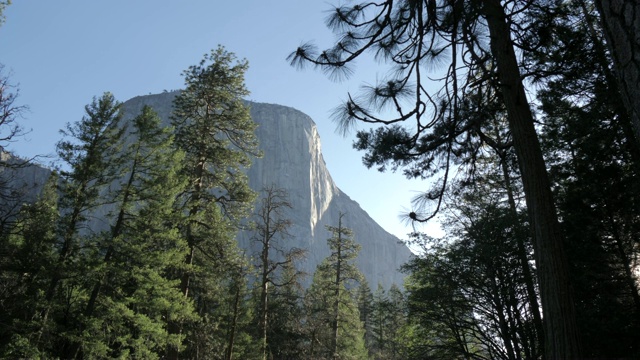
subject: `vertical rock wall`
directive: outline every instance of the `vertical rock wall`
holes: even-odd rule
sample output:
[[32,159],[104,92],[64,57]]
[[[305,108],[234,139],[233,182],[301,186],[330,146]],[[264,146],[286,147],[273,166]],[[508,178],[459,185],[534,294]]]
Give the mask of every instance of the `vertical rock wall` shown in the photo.
[[[340,190],[332,180],[322,156],[320,139],[315,124],[310,117],[297,110],[285,106],[259,103],[251,103],[251,115],[259,125],[256,132],[264,157],[255,160],[248,172],[250,186],[257,191],[272,185],[286,190],[293,208],[284,215],[293,222],[290,232],[292,236],[286,244],[308,250],[308,254],[302,270],[311,275],[319,262],[329,255],[327,240],[332,234],[326,230],[325,225],[337,225],[339,213],[344,213],[343,225],[354,230],[355,240],[363,247],[356,261],[373,289],[380,283],[387,288],[393,283],[402,284],[403,276],[397,269],[413,256],[405,245],[398,243],[398,239],[381,228],[359,205]],[[136,97],[125,102],[123,110],[126,122],[138,115],[145,104],[151,106],[168,126],[175,92],[168,92],[160,94]],[[31,202],[50,174],[49,170],[36,166],[29,166],[12,175],[31,196]],[[109,225],[103,220],[110,208],[106,207],[96,210],[94,215],[103,219],[96,218],[90,225],[93,231],[106,230]],[[241,233],[238,239],[242,247],[250,249],[250,233]],[[10,175],[6,172],[0,175]]]
[[[330,254],[326,240],[332,235],[325,229],[325,225],[337,225],[339,213],[345,213],[344,225],[354,231],[355,239],[362,247],[357,262],[373,289],[379,283],[388,288],[393,283],[402,284],[403,276],[397,269],[412,257],[410,250],[395,237],[384,230],[354,201],[341,191],[332,180],[322,156],[320,139],[315,124],[311,118],[300,111],[281,105],[258,103],[250,103],[252,117],[258,125],[256,132],[264,156],[255,160],[248,172],[250,186],[257,191],[272,184],[287,191],[293,207],[286,216],[292,221],[290,245],[308,249],[308,255],[302,269],[311,275],[320,261]],[[137,115],[145,104],[151,106],[168,125],[175,91],[161,94],[136,97],[126,102],[124,108],[126,117],[131,118]],[[245,248],[250,248],[249,233],[239,235],[239,243]]]

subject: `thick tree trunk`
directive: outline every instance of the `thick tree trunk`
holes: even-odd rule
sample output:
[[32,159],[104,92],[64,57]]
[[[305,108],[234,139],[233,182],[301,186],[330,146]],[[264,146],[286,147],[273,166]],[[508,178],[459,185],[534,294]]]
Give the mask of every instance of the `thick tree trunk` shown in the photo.
[[[595,50],[596,59],[603,71],[607,85],[611,91],[619,92],[620,83],[614,73],[609,67],[610,63],[609,59],[605,50],[606,45],[601,33],[598,32],[590,16],[585,0],[579,2],[585,20],[585,24],[589,34]],[[636,171],[640,172],[640,138],[636,136],[632,122],[630,118],[630,114],[627,110],[626,105],[620,101],[612,101],[615,111],[618,115],[618,121],[626,139],[626,145],[634,165]]]
[[640,2],[636,1],[614,0],[596,0],[595,2],[601,17],[601,21],[612,57],[619,86],[619,91],[626,109],[631,119],[636,139],[640,142]]
[[522,177],[526,201],[531,224],[534,231],[535,256],[538,270],[546,339],[545,344],[546,359],[558,358],[565,359],[580,358],[580,351],[573,299],[569,284],[566,258],[563,247],[563,242],[546,169],[529,104],[527,100],[519,70],[504,10],[499,0],[485,0],[483,9],[490,33],[491,50],[497,64],[497,71],[502,90],[503,99],[507,110],[510,127]]

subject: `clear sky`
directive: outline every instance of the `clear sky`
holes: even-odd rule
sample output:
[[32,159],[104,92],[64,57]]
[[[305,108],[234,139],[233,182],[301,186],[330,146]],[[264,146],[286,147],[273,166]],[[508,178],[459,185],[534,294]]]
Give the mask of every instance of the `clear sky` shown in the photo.
[[16,0],[5,9],[6,21],[0,29],[0,61],[11,74],[11,83],[19,83],[20,93],[17,103],[27,105],[31,109],[19,122],[32,132],[8,148],[19,155],[29,157],[41,154],[55,154],[55,144],[60,138],[58,131],[65,123],[79,120],[93,97],[110,90],[121,102],[136,96],[183,88],[181,72],[189,66],[198,63],[204,54],[221,44],[228,50],[249,61],[250,68],[246,75],[246,86],[252,92],[248,100],[291,106],[307,114],[316,122],[321,139],[324,159],[335,183],[388,231],[403,239],[412,228],[400,220],[399,214],[409,212],[411,198],[427,187],[421,180],[406,180],[401,174],[383,173],[364,167],[361,160],[362,155],[351,147],[355,133],[344,137],[335,132],[336,126],[330,119],[331,112],[346,96],[348,91],[356,92],[363,81],[371,83],[384,75],[384,70],[373,62],[361,61],[353,77],[339,83],[331,81],[320,71],[310,67],[302,71],[289,66],[286,57],[302,43],[313,40],[321,48],[330,47],[334,37],[323,21],[331,7],[330,2],[313,0],[191,0],[179,1],[157,0]]

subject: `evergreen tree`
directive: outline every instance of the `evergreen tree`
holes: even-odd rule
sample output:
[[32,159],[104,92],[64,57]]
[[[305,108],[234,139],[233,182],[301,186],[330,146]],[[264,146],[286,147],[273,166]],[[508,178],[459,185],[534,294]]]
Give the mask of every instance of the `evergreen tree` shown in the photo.
[[[220,325],[220,330],[226,331],[224,338],[226,339],[224,352],[215,352],[225,355],[225,359],[230,360],[236,357],[241,359],[250,358],[258,358],[263,348],[257,344],[252,336],[254,332],[252,328],[252,321],[255,317],[253,310],[248,283],[251,272],[250,264],[245,263],[232,275],[231,280],[227,288],[230,296],[229,306],[229,310],[225,311],[218,311],[220,318],[218,322]],[[210,356],[205,353],[205,357]]]
[[[214,320],[216,316],[209,316],[209,312],[223,307],[218,296],[234,277],[233,269],[243,268],[242,257],[239,253],[234,237],[241,219],[247,216],[255,195],[248,186],[244,168],[250,165],[251,156],[258,155],[256,138],[253,132],[256,127],[242,98],[248,94],[243,82],[247,61],[237,61],[234,55],[220,47],[204,57],[200,64],[188,68],[184,73],[186,88],[175,99],[172,121],[176,132],[176,144],[186,155],[181,173],[189,181],[186,190],[180,195],[178,209],[185,215],[180,229],[187,242],[188,252],[184,260],[185,267],[180,273],[182,295],[196,300],[197,310],[201,320],[199,324],[193,323],[188,326],[189,336],[196,338],[206,337],[206,327],[218,325],[207,323]],[[182,333],[182,325],[175,321],[170,330],[172,334]],[[197,346],[193,345],[186,349],[187,356],[195,357]],[[173,348],[168,358],[178,358],[178,350]],[[231,301],[238,300],[236,295]]]
[[373,296],[371,320],[372,334],[373,338],[369,347],[370,353],[376,359],[403,359],[407,356],[401,333],[406,322],[406,301],[403,294],[397,285],[393,284],[388,292],[379,284],[377,289]]
[[639,314],[640,295],[630,259],[636,256],[635,246],[639,227],[636,220],[639,208],[637,178],[640,153],[629,115],[620,96],[610,96],[620,91],[615,67],[606,48],[605,30],[601,28],[593,1],[567,2],[552,19],[552,39],[526,59],[533,72],[548,75],[537,79],[540,121],[543,125],[541,138],[554,186],[570,261],[570,272],[576,297],[578,324],[584,344],[584,357],[636,357],[637,353]]
[[389,310],[389,316],[390,320],[388,324],[387,331],[389,335],[388,353],[389,353],[388,359],[405,359],[407,355],[407,347],[404,342],[403,333],[404,328],[407,322],[407,312],[406,299],[404,294],[396,284],[392,284],[388,292]]
[[372,330],[373,336],[373,342],[371,347],[374,358],[379,359],[384,358],[387,353],[387,346],[388,340],[387,328],[390,321],[390,303],[387,297],[386,292],[381,284],[379,284],[373,296]]
[[258,273],[259,297],[258,320],[260,331],[262,357],[266,360],[269,345],[268,336],[269,318],[275,314],[269,312],[269,286],[279,287],[286,284],[278,284],[276,277],[277,272],[288,266],[290,270],[293,262],[304,257],[304,250],[293,247],[288,250],[284,248],[282,241],[289,237],[288,229],[293,223],[284,217],[284,212],[292,207],[288,200],[287,192],[273,186],[263,189],[263,196],[256,216],[255,227],[255,236],[251,239],[258,245],[257,264]]
[[[363,359],[367,358],[367,352],[364,345],[364,331],[359,316],[356,299],[343,283],[338,293],[340,297],[336,300],[335,281],[335,272],[332,268],[327,258],[317,267],[312,283],[305,296],[305,308],[306,314],[304,326],[308,343],[305,356],[312,359]],[[340,336],[335,337],[335,325],[337,321]],[[338,306],[337,317],[334,307],[337,302]]]
[[[437,359],[470,358],[491,358],[490,354],[478,344],[473,335],[476,331],[476,323],[473,316],[473,309],[460,290],[460,288],[449,275],[451,271],[447,270],[445,260],[441,260],[445,252],[441,247],[433,247],[428,256],[424,256],[409,263],[406,268],[411,274],[406,282],[407,287],[410,318],[414,326],[414,337],[411,346],[409,359],[419,359],[428,358]],[[424,240],[435,240],[426,238]]]
[[123,165],[122,177],[110,185],[110,191],[102,195],[113,205],[107,215],[111,228],[90,245],[96,255],[92,268],[87,273],[89,294],[80,313],[77,338],[69,353],[70,357],[126,356],[132,358],[158,358],[169,345],[175,346],[181,342],[181,336],[167,334],[168,320],[193,318],[193,306],[179,292],[176,281],[169,279],[167,275],[181,268],[181,259],[186,253],[186,245],[173,225],[178,218],[174,212],[174,200],[187,184],[177,174],[184,155],[173,148],[172,128],[161,128],[161,121],[150,107],[145,106],[140,115],[132,120],[132,130],[129,134],[129,147],[120,155],[128,161]]
[[276,282],[279,286],[275,287],[268,305],[269,307],[269,313],[274,315],[268,323],[268,329],[269,349],[274,359],[287,359],[304,358],[304,342],[305,340],[303,328],[304,310],[303,306],[304,290],[301,283],[302,279],[306,274],[299,271],[296,267],[296,261],[301,259],[288,258],[278,275]]
[[99,195],[120,175],[121,159],[117,157],[121,150],[124,128],[120,126],[121,116],[121,104],[108,92],[85,107],[86,114],[81,121],[68,125],[61,133],[68,138],[57,143],[58,154],[70,170],[61,172],[61,194],[59,207],[62,214],[57,228],[58,232],[56,246],[57,258],[52,271],[47,274],[48,284],[44,290],[44,299],[43,304],[34,310],[34,318],[41,323],[37,333],[31,340],[39,348],[50,356],[68,356],[69,347],[74,341],[73,330],[78,319],[72,315],[80,313],[78,306],[87,297],[84,274],[91,263],[84,245],[90,245],[99,235],[86,228],[88,216],[96,207],[108,203]]
[[344,357],[363,358],[367,356],[364,347],[364,334],[356,300],[354,284],[362,279],[362,275],[353,262],[358,254],[360,247],[353,239],[353,231],[343,226],[344,213],[339,215],[338,226],[327,226],[327,230],[332,233],[332,237],[327,240],[331,253],[317,268],[313,281],[305,299],[306,304],[310,346],[310,353],[321,358],[334,359]]
[[374,300],[374,296],[365,277],[363,277],[357,290],[357,298],[358,308],[360,315],[360,319],[365,332],[364,340],[365,342],[365,347],[371,352],[373,341],[373,322]]
[[338,356],[338,341],[340,325],[340,312],[341,292],[344,292],[348,284],[353,281],[360,281],[362,275],[353,262],[357,256],[361,246],[353,241],[353,233],[350,229],[343,227],[342,220],[345,214],[339,214],[338,227],[328,226],[326,229],[332,232],[332,237],[327,241],[331,252],[330,256],[320,266],[322,270],[332,275],[333,280],[330,288],[333,292],[333,303],[331,307],[333,314],[331,318],[332,330],[331,343],[332,353],[334,358]]
[[430,243],[428,251],[407,266],[411,273],[411,279],[408,283],[411,317],[417,319],[421,333],[429,334],[425,341],[415,345],[411,352],[417,356],[439,358],[485,356],[498,359],[510,359],[517,358],[536,359],[542,354],[537,341],[538,337],[521,265],[518,256],[518,237],[527,237],[522,217],[514,218],[509,208],[486,202],[487,197],[470,197],[470,208],[460,207],[458,212],[453,215],[447,225],[449,235],[442,241],[427,239]]

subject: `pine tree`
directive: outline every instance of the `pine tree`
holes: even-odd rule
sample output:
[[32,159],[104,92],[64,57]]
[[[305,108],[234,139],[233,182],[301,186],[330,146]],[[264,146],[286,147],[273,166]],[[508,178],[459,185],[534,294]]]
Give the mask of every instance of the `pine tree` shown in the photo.
[[381,284],[379,284],[373,296],[372,329],[373,337],[373,341],[370,348],[373,350],[374,358],[385,358],[388,354],[388,344],[389,340],[388,329],[388,325],[390,321],[390,303],[385,290]]
[[334,359],[345,357],[362,358],[366,357],[366,351],[364,347],[364,334],[356,300],[354,283],[358,282],[362,279],[362,275],[353,262],[357,256],[360,248],[360,244],[354,243],[352,230],[343,226],[343,220],[344,214],[339,214],[338,226],[327,226],[327,230],[332,233],[332,237],[327,240],[331,253],[317,268],[310,288],[305,298],[307,313],[310,347],[311,354],[329,359]]
[[[178,208],[185,216],[180,227],[188,245],[188,251],[180,277],[181,281],[180,288],[183,296],[196,299],[197,310],[201,318],[201,326],[194,323],[189,325],[190,336],[198,338],[206,335],[203,331],[213,319],[208,313],[213,309],[220,308],[217,296],[233,277],[232,269],[237,269],[243,266],[234,236],[242,219],[247,216],[255,196],[248,184],[244,169],[250,165],[251,157],[258,155],[256,138],[253,132],[256,127],[243,100],[248,93],[244,85],[244,74],[247,68],[247,61],[237,61],[234,55],[220,47],[204,57],[200,64],[188,68],[184,73],[186,87],[175,99],[172,121],[176,132],[176,145],[186,154],[182,172],[189,182],[186,190],[180,195]],[[181,333],[182,325],[175,321],[170,328],[172,334]],[[178,357],[178,349],[172,349],[168,356],[173,359]],[[195,348],[187,348],[187,354],[193,354]]]
[[403,342],[402,333],[403,328],[407,321],[406,316],[406,301],[403,294],[397,285],[393,284],[388,292],[379,284],[377,289],[373,296],[371,320],[372,333],[373,338],[369,349],[374,358],[379,359],[402,359],[406,357],[406,346]]
[[273,315],[268,324],[269,351],[274,359],[283,359],[304,358],[304,335],[303,326],[304,312],[303,303],[304,291],[301,281],[306,274],[302,273],[296,267],[298,259],[291,257],[286,261],[278,275],[276,281],[279,286],[274,288],[269,304],[269,313]]
[[446,224],[448,236],[441,240],[429,239],[429,249],[422,255],[407,266],[411,274],[411,279],[408,283],[411,316],[421,329],[417,334],[425,339],[414,346],[413,351],[422,357],[440,358],[486,356],[508,359],[516,358],[537,359],[541,354],[534,320],[521,264],[518,255],[518,237],[528,237],[522,214],[514,217],[497,192],[493,198],[484,194],[477,196],[472,192],[465,205],[460,204]]
[[[364,331],[360,319],[355,296],[342,284],[339,293],[340,298],[336,299],[335,284],[335,272],[331,268],[330,264],[326,259],[316,269],[311,286],[307,291],[304,298],[306,315],[304,326],[308,343],[308,347],[305,352],[306,358],[321,359],[334,359],[338,358],[363,359],[367,358],[367,353],[364,343]],[[334,306],[338,302],[337,324],[338,322],[339,335],[336,340],[335,333],[336,314]]]
[[[638,253],[634,249],[639,228],[636,220],[639,207],[637,182],[640,160],[637,140],[634,136],[630,117],[623,103],[623,97],[610,95],[620,92],[616,67],[606,48],[605,30],[601,28],[593,2],[579,1],[566,4],[553,18],[553,41],[528,57],[529,66],[537,73],[553,74],[538,79],[539,118],[543,124],[541,138],[553,182],[570,260],[570,271],[576,298],[576,309],[586,357],[637,357],[639,339],[635,330],[640,323],[640,296],[630,260]],[[562,59],[560,63],[549,59]]]
[[366,279],[363,276],[357,291],[357,300],[360,317],[365,333],[364,339],[365,341],[365,346],[371,355],[372,344],[374,339],[373,336],[373,321],[374,299],[373,294]]
[[387,332],[390,338],[389,343],[389,359],[405,359],[407,352],[407,346],[404,342],[403,335],[403,331],[407,321],[407,306],[405,295],[396,284],[392,284],[388,292],[389,310],[389,316],[390,320],[388,324],[388,328]]
[[57,143],[58,156],[67,164],[69,171],[61,171],[61,194],[59,207],[62,214],[57,229],[58,241],[56,245],[57,257],[54,267],[48,275],[48,284],[44,290],[43,305],[34,310],[34,316],[41,324],[33,341],[42,351],[49,352],[50,356],[68,356],[69,345],[73,343],[73,330],[76,326],[77,318],[72,315],[79,312],[77,306],[87,294],[83,287],[86,280],[82,275],[90,265],[88,254],[84,250],[84,246],[91,243],[97,235],[86,229],[87,217],[96,207],[107,203],[99,196],[120,173],[120,160],[117,155],[121,150],[124,128],[120,126],[121,116],[121,104],[108,92],[85,107],[86,115],[73,125],[69,124],[61,133],[68,138]]
[[161,128],[161,122],[156,113],[149,107],[145,106],[140,115],[132,120],[132,131],[128,134],[129,146],[120,154],[125,160],[122,176],[110,185],[110,190],[102,195],[114,204],[106,217],[112,226],[91,245],[98,256],[94,260],[93,266],[86,275],[92,281],[87,284],[88,297],[81,311],[77,339],[68,355],[76,357],[123,356],[138,358],[157,358],[171,345],[180,344],[181,336],[167,334],[167,319],[186,319],[194,317],[192,304],[180,294],[175,282],[166,277],[171,272],[181,268],[181,259],[186,253],[186,245],[174,226],[177,218],[174,212],[174,201],[187,183],[177,175],[184,155],[173,148],[172,128]]
[[288,200],[287,192],[273,186],[263,189],[261,204],[258,210],[255,223],[255,236],[252,237],[252,241],[257,244],[258,250],[257,258],[258,280],[260,291],[259,299],[258,320],[260,331],[262,357],[266,360],[269,344],[268,337],[269,319],[273,314],[269,312],[269,295],[271,286],[278,287],[286,284],[277,284],[276,274],[285,267],[291,268],[293,262],[304,257],[304,250],[293,247],[288,247],[281,243],[291,237],[287,231],[293,223],[284,217],[284,212],[292,207]]
[[332,326],[331,348],[332,348],[333,357],[338,357],[338,340],[340,324],[340,311],[341,293],[351,281],[359,281],[363,276],[352,261],[356,258],[361,247],[353,239],[353,233],[350,229],[343,227],[342,220],[345,214],[339,214],[338,227],[328,226],[327,229],[332,233],[332,237],[327,241],[332,254],[319,266],[325,271],[332,275],[332,279],[333,303],[331,308],[333,313],[331,320]]

